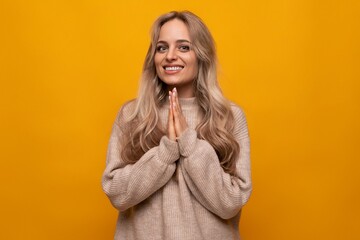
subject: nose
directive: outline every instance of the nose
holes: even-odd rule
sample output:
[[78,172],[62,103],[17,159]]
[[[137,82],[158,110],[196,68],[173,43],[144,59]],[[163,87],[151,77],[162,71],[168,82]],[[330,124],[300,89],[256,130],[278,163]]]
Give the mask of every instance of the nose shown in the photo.
[[177,53],[175,48],[169,48],[168,52],[167,50],[166,59],[168,61],[173,61],[177,59]]

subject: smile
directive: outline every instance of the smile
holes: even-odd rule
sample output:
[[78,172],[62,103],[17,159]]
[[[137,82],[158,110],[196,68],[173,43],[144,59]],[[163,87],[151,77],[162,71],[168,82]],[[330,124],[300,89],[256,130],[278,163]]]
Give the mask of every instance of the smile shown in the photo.
[[181,66],[166,66],[163,68],[167,71],[176,71],[181,70],[184,68]]

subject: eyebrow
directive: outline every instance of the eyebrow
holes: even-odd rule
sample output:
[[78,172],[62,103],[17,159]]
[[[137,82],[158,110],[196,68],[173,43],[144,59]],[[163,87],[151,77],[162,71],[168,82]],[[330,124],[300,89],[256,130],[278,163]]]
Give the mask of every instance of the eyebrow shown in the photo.
[[[192,43],[188,40],[184,39],[180,39],[175,42],[177,43],[182,43],[186,42],[191,44]],[[167,42],[162,40],[161,40],[157,42],[157,44],[162,43],[163,44],[167,44]]]

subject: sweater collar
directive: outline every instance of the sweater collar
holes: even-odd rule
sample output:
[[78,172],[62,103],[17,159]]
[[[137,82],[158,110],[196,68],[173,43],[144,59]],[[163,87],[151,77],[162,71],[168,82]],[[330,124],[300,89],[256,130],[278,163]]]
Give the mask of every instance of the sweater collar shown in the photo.
[[[196,99],[196,97],[192,97],[190,98],[179,98],[179,102],[181,106],[181,107],[183,110],[186,109],[190,109],[198,106]],[[167,99],[166,104],[168,107],[169,103],[169,99]]]

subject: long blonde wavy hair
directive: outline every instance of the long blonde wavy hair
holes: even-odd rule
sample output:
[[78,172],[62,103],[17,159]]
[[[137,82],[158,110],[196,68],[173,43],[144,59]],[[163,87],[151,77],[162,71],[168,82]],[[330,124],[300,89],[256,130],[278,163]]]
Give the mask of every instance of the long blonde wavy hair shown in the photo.
[[229,101],[224,98],[217,81],[217,61],[215,45],[214,41],[208,29],[201,19],[194,14],[188,11],[173,11],[160,16],[154,23],[151,32],[151,42],[144,63],[142,77],[140,83],[139,91],[132,114],[127,121],[127,125],[122,144],[122,150],[121,154],[124,161],[128,163],[134,163],[146,152],[159,144],[161,137],[165,135],[166,131],[161,125],[159,117],[159,110],[166,100],[168,93],[167,85],[158,78],[154,62],[154,57],[156,50],[156,44],[159,37],[161,27],[167,22],[174,19],[178,19],[184,22],[188,28],[198,62],[199,69],[197,77],[194,81],[194,89],[196,100],[199,105],[203,116],[196,128],[197,133],[199,138],[208,141],[214,148],[218,156],[221,165],[225,172],[235,175],[236,166],[236,160],[239,154],[239,145],[232,134],[235,122]]

